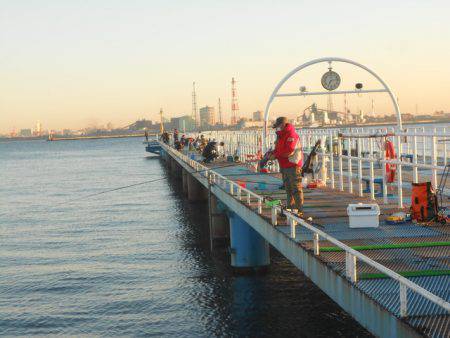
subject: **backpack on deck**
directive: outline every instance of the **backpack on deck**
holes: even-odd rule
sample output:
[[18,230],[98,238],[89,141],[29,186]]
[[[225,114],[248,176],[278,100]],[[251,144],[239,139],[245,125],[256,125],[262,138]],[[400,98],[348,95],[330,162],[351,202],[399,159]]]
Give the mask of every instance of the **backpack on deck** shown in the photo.
[[431,221],[436,218],[438,211],[437,202],[437,198],[433,188],[432,187],[431,182],[427,182],[423,183],[412,183],[411,208],[411,218],[419,222],[426,222]]

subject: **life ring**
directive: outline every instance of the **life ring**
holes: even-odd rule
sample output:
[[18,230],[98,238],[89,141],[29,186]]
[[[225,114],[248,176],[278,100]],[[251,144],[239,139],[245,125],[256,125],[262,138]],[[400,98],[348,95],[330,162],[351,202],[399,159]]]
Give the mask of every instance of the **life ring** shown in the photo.
[[[385,166],[386,174],[386,179],[387,183],[390,183],[394,182],[397,167],[396,164],[388,163],[387,162]],[[392,160],[397,158],[395,151],[394,145],[393,144],[390,140],[386,140],[385,143],[385,149],[386,159],[388,160]]]

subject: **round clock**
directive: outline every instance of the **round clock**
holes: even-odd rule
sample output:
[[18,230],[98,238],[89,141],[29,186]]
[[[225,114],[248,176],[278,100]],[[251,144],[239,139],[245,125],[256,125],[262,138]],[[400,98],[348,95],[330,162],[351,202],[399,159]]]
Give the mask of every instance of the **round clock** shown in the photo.
[[321,81],[322,85],[326,90],[331,91],[336,89],[339,87],[341,80],[339,74],[331,70],[330,70],[324,74],[323,75]]

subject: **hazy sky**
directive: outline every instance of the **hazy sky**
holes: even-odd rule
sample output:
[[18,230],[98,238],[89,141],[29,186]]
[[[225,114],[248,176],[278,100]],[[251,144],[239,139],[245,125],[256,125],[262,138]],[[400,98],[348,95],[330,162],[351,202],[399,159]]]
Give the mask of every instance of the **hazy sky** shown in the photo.
[[[116,126],[124,126],[141,117],[155,120],[161,106],[169,117],[191,112],[191,94],[192,80],[197,82],[199,106],[216,104],[220,96],[225,117],[230,117],[230,81],[233,76],[237,79],[240,110],[249,113],[263,108],[277,82],[294,67],[317,57],[338,56],[359,61],[379,73],[397,94],[403,112],[414,112],[416,104],[420,113],[428,113],[437,109],[450,111],[450,1],[383,1],[298,1],[207,1],[59,0],[49,1],[0,0],[0,132],[8,132],[13,128],[30,128],[40,119],[45,129],[80,128],[88,125],[112,123]],[[374,98],[376,111],[393,112],[390,103],[381,94],[370,97],[349,97],[349,108],[370,111],[370,101]],[[313,101],[302,98],[276,101],[273,112],[282,111],[293,117]],[[301,84],[313,89],[326,69],[325,63],[309,73],[295,78],[289,85],[294,91]],[[349,68],[335,66],[345,80],[341,89],[348,89],[357,81],[370,82],[368,77]],[[342,108],[342,98],[335,98],[335,108]]]

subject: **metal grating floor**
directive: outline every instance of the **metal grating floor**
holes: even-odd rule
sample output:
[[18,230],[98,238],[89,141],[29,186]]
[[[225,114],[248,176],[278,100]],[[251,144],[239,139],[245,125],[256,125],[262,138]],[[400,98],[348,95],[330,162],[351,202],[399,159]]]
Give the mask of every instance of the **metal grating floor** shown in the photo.
[[[431,242],[450,242],[450,226],[422,226],[412,223],[400,225],[388,225],[383,221],[384,217],[397,209],[392,205],[380,205],[383,214],[379,228],[349,229],[346,213],[347,203],[368,200],[347,193],[331,191],[326,189],[305,190],[305,217],[312,216],[318,228],[350,246],[356,245]],[[450,269],[450,246],[429,247],[373,250],[362,251],[365,255],[397,272],[410,271],[430,271]],[[429,337],[450,337],[450,316],[445,310],[409,290],[407,296],[409,316],[403,319],[419,332]],[[245,187],[263,195],[271,196],[276,199],[285,200],[285,192],[280,189],[282,183],[280,179],[272,175],[254,173],[244,166],[235,166],[215,169],[219,173],[235,181],[245,182]],[[399,283],[389,278],[360,279],[355,286],[393,314],[399,317]],[[437,276],[409,277],[409,279],[445,300],[450,301],[450,275]],[[340,274],[345,275],[345,252],[321,252],[318,258]],[[312,249],[312,232],[299,226],[296,229],[296,239],[300,245],[310,250]],[[373,268],[359,261],[357,273],[377,273]],[[279,219],[278,230],[290,237],[290,229],[283,219]],[[331,246],[329,242],[321,240],[321,247]],[[268,210],[265,215],[271,215]]]

